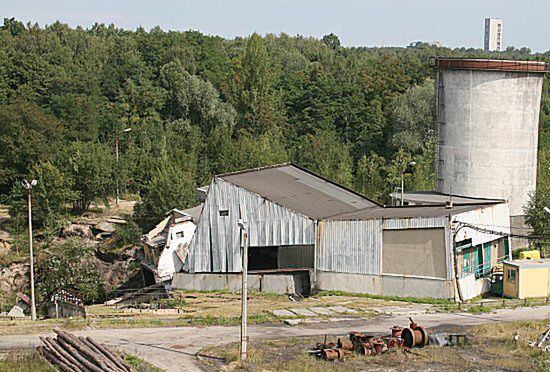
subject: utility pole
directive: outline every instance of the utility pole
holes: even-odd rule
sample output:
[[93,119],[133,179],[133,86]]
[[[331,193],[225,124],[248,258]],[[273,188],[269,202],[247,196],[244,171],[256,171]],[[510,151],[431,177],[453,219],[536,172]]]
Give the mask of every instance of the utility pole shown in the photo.
[[248,355],[247,315],[247,292],[248,250],[248,234],[242,219],[239,219],[238,225],[242,232],[243,239],[242,274],[242,286],[241,321],[241,343],[240,347],[241,355],[241,360],[246,360]]
[[404,165],[402,170],[401,177],[401,206],[405,205],[404,204],[404,177],[407,169],[409,165],[412,166],[416,165],[416,162],[412,161],[405,165]]
[[34,321],[36,320],[36,306],[35,295],[34,272],[33,244],[32,227],[32,220],[31,197],[31,192],[32,188],[38,184],[37,180],[33,180],[29,183],[27,180],[23,180],[22,184],[24,188],[28,191],[28,212],[29,234],[29,244],[30,266],[30,271],[31,293],[31,320]]

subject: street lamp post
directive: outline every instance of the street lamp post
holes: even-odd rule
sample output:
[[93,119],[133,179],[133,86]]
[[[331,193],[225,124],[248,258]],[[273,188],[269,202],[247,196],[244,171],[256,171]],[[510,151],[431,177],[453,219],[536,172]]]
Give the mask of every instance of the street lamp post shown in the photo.
[[411,166],[415,166],[416,164],[416,162],[412,161],[403,166],[403,167],[401,175],[401,206],[405,205],[404,204],[404,176],[409,165]]
[[241,321],[241,360],[246,360],[247,358],[248,343],[247,326],[247,293],[248,249],[247,241],[248,239],[248,233],[245,227],[243,219],[239,219],[238,224],[239,227],[242,232],[243,239],[242,274],[242,286]]
[[37,185],[38,181],[33,179],[30,183],[26,180],[23,180],[22,183],[23,187],[27,190],[28,194],[28,212],[29,234],[29,244],[30,266],[30,271],[31,293],[31,317],[32,321],[36,321],[36,306],[35,295],[34,272],[33,244],[32,229],[32,220],[31,197],[31,191],[33,187]]
[[[119,136],[117,131],[116,136],[115,146],[116,158],[117,173],[116,178],[116,205],[118,206],[120,200],[119,199],[119,180],[118,176],[119,166]],[[131,131],[131,128],[127,128],[123,130],[123,132],[127,132]]]

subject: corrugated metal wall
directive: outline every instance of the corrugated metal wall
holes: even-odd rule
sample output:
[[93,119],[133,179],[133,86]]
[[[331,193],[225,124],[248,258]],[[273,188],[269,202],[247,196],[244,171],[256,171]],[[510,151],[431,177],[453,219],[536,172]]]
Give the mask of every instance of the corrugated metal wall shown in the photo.
[[279,247],[277,256],[278,264],[278,268],[313,268],[314,258],[314,249],[313,245],[309,245],[305,246],[287,246]]
[[351,273],[376,275],[380,274],[382,238],[382,220],[378,219],[370,219],[372,220],[352,221],[320,221],[318,227],[320,236],[317,253],[317,270]]
[[[298,214],[248,191],[216,177],[210,187],[196,231],[190,246],[190,253],[186,268],[191,272],[238,272],[242,270],[241,259],[241,235],[237,223],[240,217],[246,222],[249,234],[249,246],[276,246],[313,245],[315,241],[315,224],[312,219]],[[220,215],[220,211],[228,211],[228,215]]]
[[[452,217],[454,221],[464,222],[482,228],[494,231],[498,231],[506,234],[510,234],[510,217],[508,204],[503,203],[492,206],[490,206],[477,210],[461,213]],[[457,232],[456,242],[467,239],[472,239],[472,245],[478,245],[502,238],[502,236],[479,232],[470,228],[464,227]]]
[[317,251],[317,269],[323,271],[376,275],[381,275],[381,270],[383,234],[383,229],[417,229],[441,227],[445,229],[445,241],[447,278],[452,278],[453,270],[450,246],[449,223],[448,217],[432,217],[426,218],[378,219],[361,220],[319,221],[319,239]]

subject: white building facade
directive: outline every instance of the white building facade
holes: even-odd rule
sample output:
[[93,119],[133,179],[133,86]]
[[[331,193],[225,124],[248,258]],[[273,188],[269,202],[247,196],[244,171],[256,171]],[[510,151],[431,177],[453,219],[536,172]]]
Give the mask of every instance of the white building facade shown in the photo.
[[503,50],[502,35],[502,20],[497,18],[485,18],[484,45],[484,51],[499,51]]

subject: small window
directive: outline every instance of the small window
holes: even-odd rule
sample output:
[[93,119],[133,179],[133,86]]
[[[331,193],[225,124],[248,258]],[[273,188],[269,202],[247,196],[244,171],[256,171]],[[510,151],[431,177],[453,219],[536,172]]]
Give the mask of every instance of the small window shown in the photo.
[[219,213],[220,216],[229,216],[229,210],[220,210]]
[[507,281],[510,282],[515,283],[516,281],[516,271],[511,269],[510,268],[507,272]]
[[184,236],[184,232],[182,231],[178,232],[176,232],[176,238],[183,238]]

